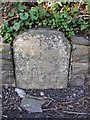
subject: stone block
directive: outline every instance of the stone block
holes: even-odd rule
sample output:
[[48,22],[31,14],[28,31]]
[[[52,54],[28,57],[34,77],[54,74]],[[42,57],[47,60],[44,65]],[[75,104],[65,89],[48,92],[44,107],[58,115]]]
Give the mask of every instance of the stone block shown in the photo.
[[11,53],[10,44],[2,43],[0,43],[0,53],[9,53],[10,54]]
[[86,46],[90,46],[90,39],[87,39],[83,37],[79,36],[72,36],[71,40],[74,44]]
[[11,51],[10,44],[2,43],[0,43],[0,59],[11,60],[12,60],[12,56]]
[[7,60],[12,60],[12,54],[10,53],[0,53],[0,59]]
[[88,60],[89,56],[90,53],[89,52],[90,46],[85,46],[73,44],[73,49],[72,54],[73,60],[74,62],[87,63],[89,62],[89,58]]
[[39,29],[35,30],[33,29],[29,31],[18,36],[15,41],[14,44],[14,51],[15,67],[16,65],[15,70],[17,82],[18,87],[26,88],[39,89],[56,88],[62,88],[67,87],[68,74],[69,64],[70,51],[71,47],[68,40],[65,37],[63,33],[58,31],[45,29]]
[[13,62],[9,60],[2,60],[2,70],[7,71],[13,71],[14,70],[13,66]]
[[1,86],[3,84],[14,84],[15,83],[14,74],[14,70],[13,66],[12,57],[11,53],[10,44],[3,43],[3,41],[0,41],[0,72],[1,70],[0,74],[1,72],[0,77],[0,82]]
[[[89,76],[90,74],[90,69],[89,71],[90,66],[90,62],[89,58],[90,54],[90,46],[86,40],[85,42],[85,39],[81,39],[82,37],[78,37],[77,41],[79,41],[79,43],[73,44],[72,56],[71,69],[71,79],[70,77],[71,81],[70,79],[71,83],[70,81],[71,86],[76,86],[74,85],[79,86],[83,86],[87,80],[87,76]],[[74,37],[73,39],[74,43],[75,43],[76,38],[74,41]],[[80,42],[80,38],[81,40]],[[86,43],[87,42],[87,45]]]
[[10,84],[10,85],[15,83],[13,72],[14,71],[2,71],[2,84]]

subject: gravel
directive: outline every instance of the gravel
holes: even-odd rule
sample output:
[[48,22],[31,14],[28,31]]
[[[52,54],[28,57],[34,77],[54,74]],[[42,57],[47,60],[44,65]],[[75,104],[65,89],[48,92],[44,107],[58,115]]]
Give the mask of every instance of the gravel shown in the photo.
[[[24,90],[27,95],[27,96],[32,97],[35,99],[41,99],[41,98],[45,100],[44,104],[41,106],[42,110],[42,112],[35,112],[31,113],[26,110],[20,106],[21,102],[23,98],[20,98],[16,91],[15,93],[15,88],[10,86],[8,87],[3,86],[2,89],[2,117],[5,118],[46,118],[44,119],[51,118],[90,118],[90,87],[76,87],[60,89],[44,89],[46,90],[34,89]],[[44,96],[43,97],[41,93],[43,93]]]

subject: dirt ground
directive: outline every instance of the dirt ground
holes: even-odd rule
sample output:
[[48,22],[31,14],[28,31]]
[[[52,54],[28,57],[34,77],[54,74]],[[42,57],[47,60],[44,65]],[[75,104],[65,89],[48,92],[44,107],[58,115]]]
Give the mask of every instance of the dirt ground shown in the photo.
[[61,89],[53,89],[39,90],[35,89],[31,90],[25,90],[26,94],[33,96],[37,98],[41,98],[42,96],[41,97],[40,93],[43,92],[45,97],[47,98],[45,102],[41,107],[43,112],[42,113],[36,112],[38,113],[30,113],[26,110],[21,107],[20,105],[22,98],[20,98],[18,94],[15,92],[15,88],[10,86],[8,87],[3,86],[2,89],[2,117],[3,119],[14,118],[14,120],[16,120],[18,118],[42,118],[47,119],[52,118],[56,119],[57,118],[76,118],[75,120],[78,118],[90,118],[90,86],[86,87],[73,87]]

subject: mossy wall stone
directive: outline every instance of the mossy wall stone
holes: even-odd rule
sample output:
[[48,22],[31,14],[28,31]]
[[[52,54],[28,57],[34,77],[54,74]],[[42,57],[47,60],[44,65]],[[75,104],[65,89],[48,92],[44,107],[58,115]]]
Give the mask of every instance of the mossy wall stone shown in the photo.
[[65,37],[63,33],[58,31],[45,29],[40,29],[36,30],[32,29],[33,30],[29,30],[29,31],[22,34],[17,37],[14,43],[14,52],[15,66],[16,78],[18,87],[27,88],[37,88],[41,89],[52,88],[62,88],[67,87],[68,74],[69,64],[70,51],[71,47],[68,40]]

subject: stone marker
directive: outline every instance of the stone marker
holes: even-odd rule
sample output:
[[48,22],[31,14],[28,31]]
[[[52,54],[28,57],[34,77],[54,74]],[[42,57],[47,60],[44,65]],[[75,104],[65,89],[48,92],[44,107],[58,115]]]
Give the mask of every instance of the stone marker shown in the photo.
[[15,67],[17,83],[17,86],[23,88],[34,88],[38,89],[57,88],[62,88],[67,87],[68,72],[69,66],[70,48],[71,48],[68,40],[65,38],[63,33],[58,31],[52,30],[42,29],[34,30],[34,29],[22,34],[17,37],[14,43],[14,49]]

